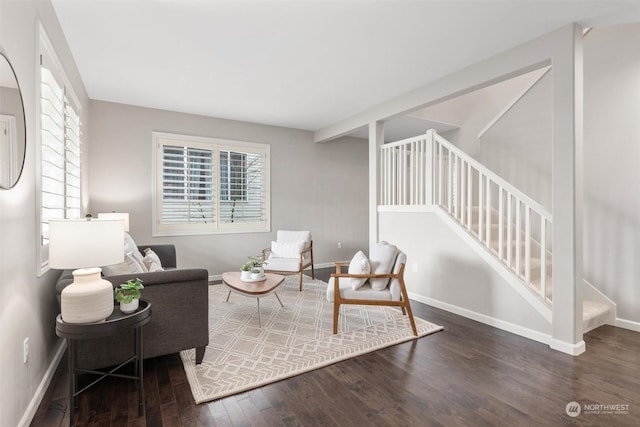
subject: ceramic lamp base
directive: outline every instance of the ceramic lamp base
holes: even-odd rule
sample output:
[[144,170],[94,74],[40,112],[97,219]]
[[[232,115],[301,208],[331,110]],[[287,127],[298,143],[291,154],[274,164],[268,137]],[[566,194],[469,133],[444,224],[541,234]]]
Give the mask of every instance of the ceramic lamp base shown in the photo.
[[114,309],[114,294],[113,287],[111,283],[101,278],[101,268],[87,268],[73,271],[74,282],[62,290],[61,296],[61,314],[63,322],[72,323],[89,323],[102,321],[111,315]]

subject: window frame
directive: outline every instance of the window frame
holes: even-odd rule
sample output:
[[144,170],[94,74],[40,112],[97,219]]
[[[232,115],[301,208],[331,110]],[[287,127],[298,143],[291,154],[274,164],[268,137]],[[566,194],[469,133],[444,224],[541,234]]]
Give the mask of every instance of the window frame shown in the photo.
[[[42,95],[42,69],[44,64],[62,90],[62,125],[63,129],[62,142],[64,147],[62,172],[64,176],[63,183],[64,190],[61,195],[64,199],[63,207],[64,213],[64,218],[81,218],[84,204],[83,195],[83,168],[82,107],[65,70],[42,24],[38,22],[37,30],[38,49],[36,53],[36,82],[35,86],[36,104],[36,166],[36,249],[37,275],[41,276],[49,270],[49,246],[45,239],[43,225],[45,221],[43,213],[43,163]],[[68,155],[72,151],[77,157],[77,165],[71,163],[71,167],[77,167],[75,182],[72,186],[69,178],[72,173],[68,167],[70,163]],[[77,134],[75,138],[69,136],[69,130],[73,120],[69,121],[68,107],[76,114]],[[70,186],[76,189],[76,196],[68,194]],[[78,143],[76,147],[72,150],[70,144]]]
[[[152,175],[153,179],[152,188],[152,236],[208,235],[213,234],[270,232],[271,228],[270,201],[270,145],[268,144],[180,134],[152,131],[152,158],[153,166]],[[162,224],[163,190],[163,148],[165,146],[185,146],[212,151],[212,186],[213,220],[209,223]],[[252,222],[220,222],[221,204],[226,202],[220,199],[220,151],[227,151],[245,153],[255,153],[263,156],[262,175],[263,182],[261,199],[263,204],[262,212],[263,220]]]

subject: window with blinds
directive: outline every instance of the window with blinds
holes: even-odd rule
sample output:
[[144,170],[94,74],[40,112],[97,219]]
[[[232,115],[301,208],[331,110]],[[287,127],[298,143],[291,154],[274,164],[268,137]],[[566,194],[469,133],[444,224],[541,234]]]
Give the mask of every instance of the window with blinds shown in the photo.
[[211,233],[268,231],[270,227],[269,217],[268,174],[269,145],[153,132],[153,140],[156,160],[154,214],[154,235],[206,234]]
[[40,243],[39,260],[42,272],[47,269],[48,257],[49,222],[52,219],[71,218],[79,218],[81,214],[81,122],[79,112],[79,103],[75,97],[56,55],[43,29],[40,27],[40,101],[39,105],[40,131],[40,194],[39,203]]

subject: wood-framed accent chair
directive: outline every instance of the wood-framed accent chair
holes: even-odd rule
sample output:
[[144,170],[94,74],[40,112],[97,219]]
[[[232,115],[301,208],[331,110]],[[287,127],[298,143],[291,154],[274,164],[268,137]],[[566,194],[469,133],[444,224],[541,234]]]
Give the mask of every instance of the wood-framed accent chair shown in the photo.
[[[394,254],[390,255],[389,247],[395,248],[395,246],[382,243],[372,249],[371,271],[378,271],[374,273],[343,273],[341,268],[349,263],[351,272],[359,268],[351,268],[359,254],[368,262],[360,251],[350,263],[336,262],[336,272],[332,274],[327,287],[327,300],[333,303],[333,334],[337,334],[338,326],[339,311],[342,304],[387,306],[401,307],[403,315],[407,315],[414,335],[418,336],[417,330],[411,308],[403,276],[406,263],[406,254],[396,249]],[[378,247],[387,245],[386,255],[393,256],[393,260],[389,262],[380,261],[379,250],[378,255],[374,254]],[[359,282],[359,286],[354,286],[352,280]]]
[[278,230],[275,243],[272,241],[270,248],[266,248],[262,252],[266,264],[264,270],[267,272],[288,275],[299,274],[299,290],[302,291],[303,273],[307,268],[311,267],[311,276],[315,280],[315,273],[313,261],[313,243],[310,231],[300,231]]

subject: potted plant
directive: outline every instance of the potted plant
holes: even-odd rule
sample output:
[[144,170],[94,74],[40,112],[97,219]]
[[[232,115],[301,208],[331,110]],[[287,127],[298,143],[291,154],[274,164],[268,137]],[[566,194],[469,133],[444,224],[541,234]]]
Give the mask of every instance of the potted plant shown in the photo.
[[264,271],[262,267],[254,267],[251,272],[251,279],[254,280],[258,280],[262,279],[264,275]]
[[248,259],[241,267],[241,280],[255,280],[260,278],[264,276],[264,270],[263,265],[266,264],[262,256],[248,256],[247,259]]
[[141,294],[140,289],[143,289],[142,280],[138,278],[134,280],[128,280],[125,284],[121,284],[115,291],[115,298],[120,304],[120,311],[126,314],[135,312],[139,306],[139,301]]
[[250,280],[252,272],[253,266],[250,262],[245,262],[241,267],[241,280]]

